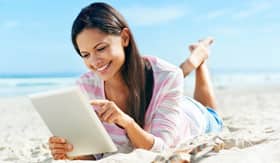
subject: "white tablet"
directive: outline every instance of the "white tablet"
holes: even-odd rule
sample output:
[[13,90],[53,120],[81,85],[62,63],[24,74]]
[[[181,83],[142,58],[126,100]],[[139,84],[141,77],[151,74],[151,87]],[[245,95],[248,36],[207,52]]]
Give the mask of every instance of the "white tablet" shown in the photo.
[[72,152],[66,153],[70,156],[77,156],[82,155],[95,154],[107,152],[113,152],[117,150],[117,149],[111,138],[108,134],[98,117],[90,104],[88,99],[78,87],[71,87],[47,92],[28,95],[35,108],[38,112],[49,129],[54,136],[59,136],[67,139],[69,143],[73,144],[74,148]]

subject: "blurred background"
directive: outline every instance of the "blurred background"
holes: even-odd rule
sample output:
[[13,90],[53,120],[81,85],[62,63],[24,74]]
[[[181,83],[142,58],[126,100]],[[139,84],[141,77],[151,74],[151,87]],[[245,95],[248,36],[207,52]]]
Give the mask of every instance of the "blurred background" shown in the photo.
[[[176,65],[180,64],[189,54],[188,45],[207,36],[212,36],[216,39],[211,49],[211,54],[209,60],[209,65],[213,78],[215,87],[222,88],[226,87],[260,85],[277,85],[280,81],[280,48],[279,44],[280,30],[280,1],[274,0],[268,0],[202,1],[198,0],[180,1],[151,1],[145,0],[137,1],[121,0],[102,1],[110,4],[123,14],[129,24],[142,55],[151,55],[160,57]],[[70,33],[73,20],[82,8],[95,1],[81,0],[77,1],[25,0],[0,0],[0,96],[4,97],[25,95],[39,91],[72,85],[81,74],[87,71],[81,59],[75,52],[70,39]],[[193,75],[186,79],[186,86],[192,85]]]

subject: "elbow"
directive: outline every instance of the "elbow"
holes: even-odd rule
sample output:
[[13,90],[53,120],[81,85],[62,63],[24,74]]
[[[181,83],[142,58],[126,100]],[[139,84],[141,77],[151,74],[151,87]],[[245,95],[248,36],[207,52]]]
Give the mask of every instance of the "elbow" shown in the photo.
[[145,139],[147,140],[143,140],[136,144],[133,144],[134,147],[138,149],[152,150],[151,149],[153,148],[154,144],[155,141],[153,136],[148,136],[150,137]]

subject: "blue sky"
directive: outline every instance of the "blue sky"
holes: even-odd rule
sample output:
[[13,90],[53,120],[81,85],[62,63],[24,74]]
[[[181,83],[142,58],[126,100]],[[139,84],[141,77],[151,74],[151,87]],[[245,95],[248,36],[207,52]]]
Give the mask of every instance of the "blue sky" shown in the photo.
[[[151,1],[145,0],[137,1],[121,0],[123,1],[113,0],[107,2],[119,10],[126,18],[136,39],[139,48],[142,54],[157,56],[167,60],[172,63],[177,65],[189,55],[188,46],[189,44],[207,36],[213,36],[215,40],[209,60],[209,65],[212,69],[226,71],[226,70],[251,71],[280,71],[280,48],[279,44],[280,32],[280,1],[274,0],[259,0],[211,1],[201,1],[197,0],[187,1]],[[78,0],[80,1],[22,0],[0,0],[0,45],[1,49],[0,56],[0,74],[21,74],[44,73],[61,73],[80,72],[87,71],[81,60],[75,52],[70,41],[70,32],[73,20],[82,8],[94,1]]]

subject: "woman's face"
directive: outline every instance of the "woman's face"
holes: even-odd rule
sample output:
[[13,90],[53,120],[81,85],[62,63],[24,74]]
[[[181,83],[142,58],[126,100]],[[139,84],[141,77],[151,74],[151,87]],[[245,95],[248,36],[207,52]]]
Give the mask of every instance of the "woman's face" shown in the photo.
[[124,49],[128,44],[128,39],[126,38],[126,34],[123,34],[123,30],[120,36],[113,35],[109,35],[105,33],[98,29],[85,29],[80,33],[78,34],[76,39],[79,50],[84,62],[89,69],[96,73],[99,77],[105,81],[109,80],[115,77],[120,77],[120,70],[125,61],[125,56]]

